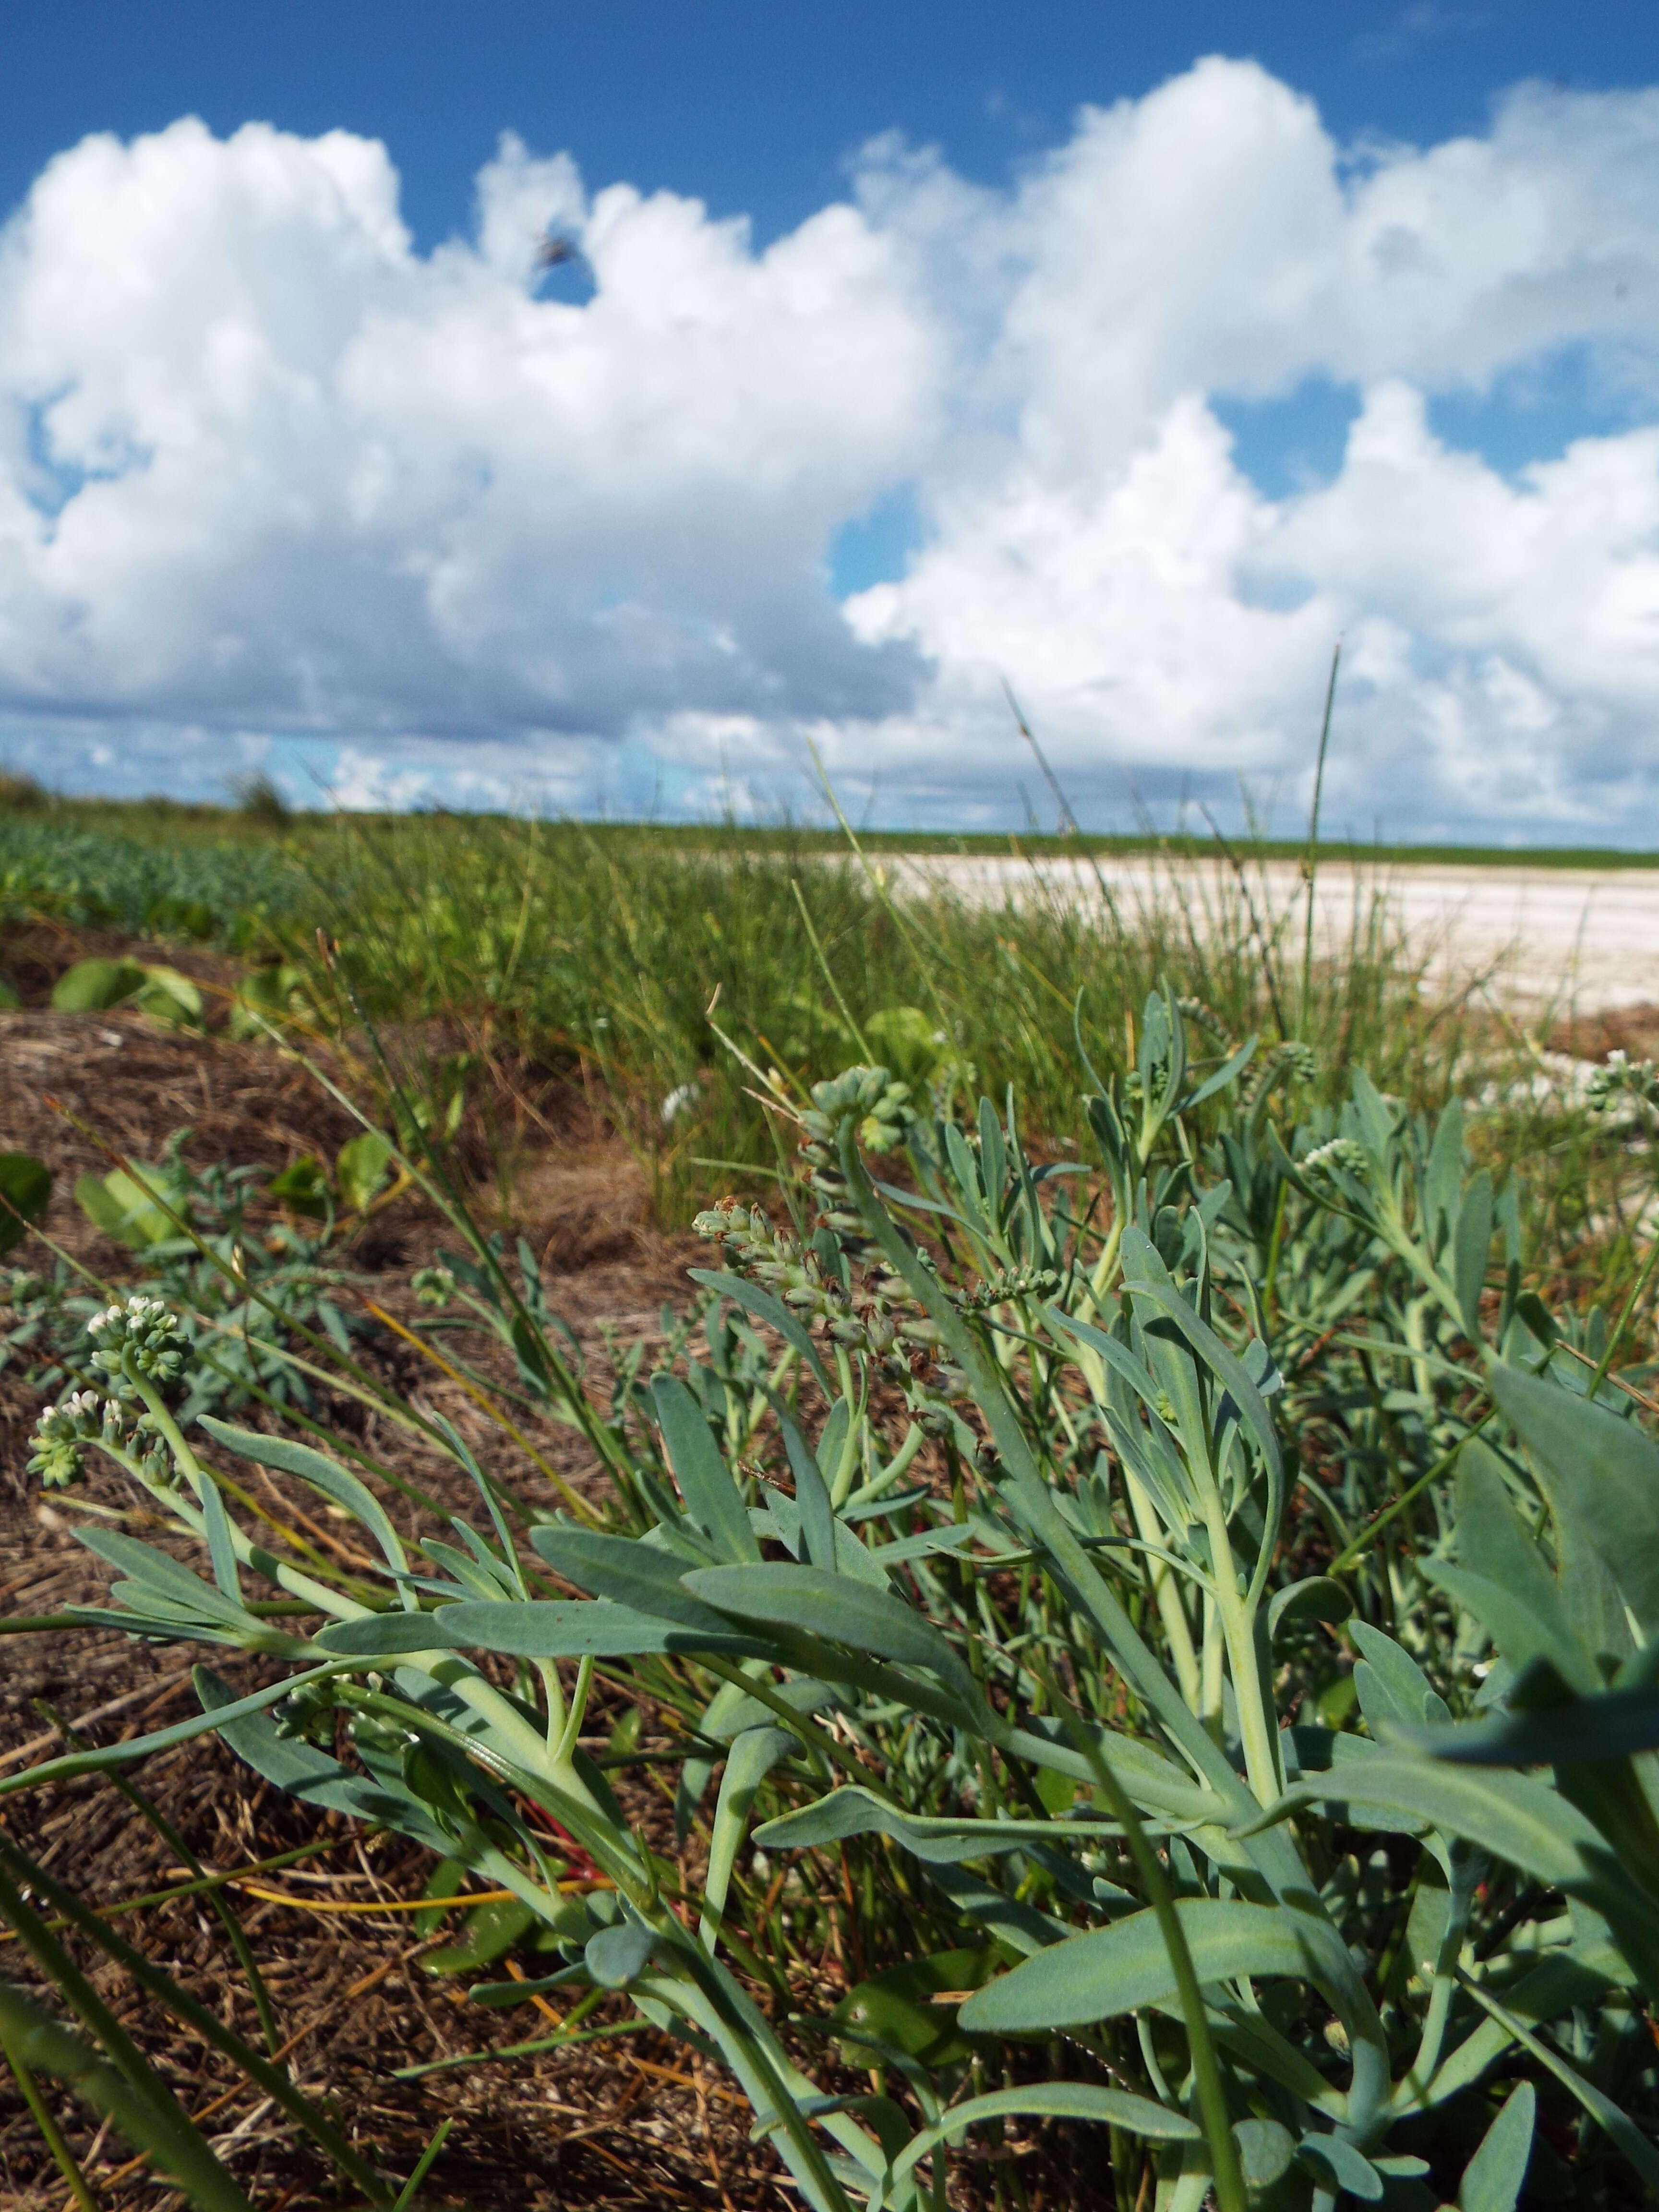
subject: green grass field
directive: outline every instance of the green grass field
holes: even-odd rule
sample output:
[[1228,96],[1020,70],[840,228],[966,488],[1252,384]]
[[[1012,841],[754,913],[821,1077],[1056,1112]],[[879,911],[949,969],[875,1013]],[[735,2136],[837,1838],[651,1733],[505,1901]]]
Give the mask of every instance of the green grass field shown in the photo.
[[[1317,1049],[1319,1097],[1340,1099],[1357,1064],[1413,1107],[1435,1110],[1450,1095],[1494,1097],[1476,1139],[1497,1165],[1526,1161],[1528,1201],[1555,1265],[1607,1292],[1630,1267],[1648,1173],[1542,1081],[1534,1047],[1478,997],[1449,1002],[1425,990],[1423,963],[1394,931],[1378,892],[1361,893],[1340,957],[1305,963],[1301,910],[1255,911],[1228,876],[1200,928],[1179,879],[1131,925],[1042,872],[1047,851],[1075,854],[1074,842],[968,846],[1017,852],[1037,864],[1017,905],[992,906],[942,888],[895,899],[877,864],[896,843],[798,830],[597,825],[453,815],[260,817],[249,811],[154,804],[40,807],[0,818],[0,920],[45,916],[158,939],[192,937],[225,947],[251,966],[283,962],[301,975],[314,1016],[336,1035],[383,1024],[409,1040],[439,1037],[423,1074],[446,1108],[459,1086],[483,1102],[515,1066],[568,1072],[599,1096],[647,1167],[663,1218],[687,1220],[721,1175],[776,1171],[776,1152],[740,1054],[797,1091],[853,1059],[878,1060],[939,1103],[1016,1087],[1027,1127],[1039,1139],[1071,1129],[1085,1079],[1079,1042],[1102,1078],[1125,1069],[1126,1016],[1165,979],[1221,1038],[1306,1042]],[[1297,848],[1248,847],[1246,866]]]
[[[0,769],[0,824],[45,817],[70,826],[148,843],[196,842],[262,843],[278,832],[303,850],[338,827],[339,817],[330,810],[280,811],[278,806],[185,802],[158,797],[131,800],[58,798]],[[1113,834],[871,829],[855,824],[859,842],[872,853],[1043,858],[1158,854],[1184,860],[1213,856],[1216,841],[1209,831]],[[1468,866],[1620,869],[1659,867],[1659,852],[1624,848],[1364,842],[1323,836],[1317,848],[1322,858],[1369,866],[1452,865]],[[721,849],[734,837],[758,851],[838,853],[845,848],[846,833],[838,826],[716,823],[589,823],[590,833],[601,839],[647,840],[666,850]],[[1302,861],[1308,851],[1306,839],[1262,836],[1244,840],[1253,858]],[[522,826],[522,817],[473,813],[442,818],[501,828]],[[406,816],[359,813],[349,818],[360,829],[395,827]]]

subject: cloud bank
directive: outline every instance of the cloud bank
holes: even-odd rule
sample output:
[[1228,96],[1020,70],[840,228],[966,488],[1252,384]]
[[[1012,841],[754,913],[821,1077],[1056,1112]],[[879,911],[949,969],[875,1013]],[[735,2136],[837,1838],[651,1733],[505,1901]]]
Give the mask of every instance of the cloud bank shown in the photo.
[[[1430,147],[1335,145],[1311,103],[1252,64],[1209,59],[1143,99],[1079,112],[1071,140],[996,191],[892,139],[866,149],[839,203],[765,248],[691,199],[586,186],[569,157],[536,158],[509,137],[479,179],[473,234],[416,254],[385,148],[340,131],[307,141],[252,124],[221,142],[191,119],[130,144],[90,137],[52,162],[0,235],[0,754],[70,787],[206,789],[267,757],[289,777],[307,751],[347,802],[593,805],[799,805],[809,738],[850,802],[895,822],[1007,822],[1031,773],[1002,690],[1011,684],[1086,821],[1191,792],[1237,811],[1238,781],[1300,809],[1333,641],[1346,640],[1328,817],[1367,832],[1659,841],[1659,90],[1589,95],[1522,87],[1497,103],[1486,135]],[[1328,465],[1273,495],[1250,474],[1243,422],[1281,420],[1333,387],[1352,419]],[[1571,374],[1578,411],[1544,457],[1505,470],[1437,425],[1524,416]],[[870,517],[902,531],[884,580],[836,594],[837,552]],[[536,244],[549,226],[580,244],[584,282],[539,276]]]

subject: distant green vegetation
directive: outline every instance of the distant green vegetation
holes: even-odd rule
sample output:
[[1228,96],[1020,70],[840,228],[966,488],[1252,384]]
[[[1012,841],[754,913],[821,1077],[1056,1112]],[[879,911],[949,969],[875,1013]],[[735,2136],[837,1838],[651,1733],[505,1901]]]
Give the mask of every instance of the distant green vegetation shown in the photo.
[[[1422,989],[1422,967],[1364,877],[1341,957],[1306,964],[1302,894],[1270,904],[1254,864],[1285,848],[1249,846],[1206,882],[1201,910],[1189,876],[1170,867],[1149,905],[1126,914],[1039,850],[1017,902],[977,901],[939,884],[895,896],[883,872],[892,845],[799,830],[540,823],[483,815],[295,816],[273,824],[240,811],[157,804],[0,814],[0,920],[42,914],[159,938],[210,938],[263,972],[262,1004],[304,1006],[324,1035],[361,1039],[366,1018],[393,1040],[440,1121],[470,1101],[494,1131],[526,1127],[524,1085],[550,1073],[577,1082],[625,1134],[646,1168],[662,1218],[688,1219],[716,1171],[777,1172],[775,1143],[753,1092],[773,1067],[798,1093],[852,1059],[880,1060],[938,1106],[1016,1085],[1029,1133],[1054,1141],[1074,1122],[1081,1042],[1103,1081],[1126,1069],[1125,1012],[1166,978],[1208,1035],[1313,1045],[1322,1097],[1340,1098],[1357,1064],[1413,1108],[1434,1111],[1451,1095],[1489,1097],[1477,1143],[1496,1166],[1523,1162],[1539,1249],[1579,1285],[1603,1291],[1627,1275],[1651,1183],[1645,1166],[1556,1091],[1533,1048],[1476,996],[1451,1002]],[[497,1135],[497,1166],[510,1170],[510,1146]]]
[[[388,830],[413,819],[450,825],[461,837],[479,830],[523,832],[524,817],[433,809],[410,815],[287,811],[268,781],[250,778],[237,805],[186,802],[155,796],[135,800],[56,799],[38,787],[0,772],[0,836],[21,815],[149,843],[229,842],[244,847],[277,837],[305,854],[332,844],[339,836]],[[1207,830],[1064,835],[1030,830],[878,830],[860,826],[856,840],[867,853],[1025,858],[1155,855],[1175,860],[1216,859],[1218,841]],[[1659,868],[1659,850],[1589,846],[1547,847],[1371,841],[1321,836],[1319,860],[1372,866],[1426,865],[1613,869]],[[840,826],[720,821],[700,823],[589,823],[573,826],[603,846],[646,844],[661,851],[721,851],[738,843],[756,852],[844,852],[847,835]],[[1303,861],[1308,851],[1307,838],[1251,835],[1233,841],[1252,860]]]
[[48,916],[82,927],[110,927],[137,935],[219,940],[240,949],[252,949],[264,924],[297,917],[309,894],[306,878],[292,858],[279,847],[193,838],[172,842],[74,824],[52,815],[32,813],[0,820],[0,921]]

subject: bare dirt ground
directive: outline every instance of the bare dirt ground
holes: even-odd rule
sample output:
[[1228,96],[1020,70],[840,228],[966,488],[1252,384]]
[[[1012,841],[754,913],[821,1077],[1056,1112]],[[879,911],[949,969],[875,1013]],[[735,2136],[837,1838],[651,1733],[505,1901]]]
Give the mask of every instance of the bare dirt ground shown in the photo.
[[[1435,990],[1461,989],[1480,976],[1510,1010],[1522,1016],[1585,1017],[1659,1005],[1659,868],[1585,869],[1500,865],[1380,864],[1374,867],[1328,860],[1318,868],[1316,899],[1316,950],[1323,957],[1340,957],[1375,910],[1426,966],[1425,984]],[[1127,918],[1178,908],[1215,926],[1239,904],[1238,878],[1226,858],[1193,860],[1132,856],[1076,857],[1029,862],[998,857],[910,858],[888,864],[898,882],[945,884],[966,897],[995,903],[1047,894],[1097,906],[1103,885]],[[1287,943],[1299,954],[1305,914],[1304,882],[1297,862],[1244,860],[1243,872],[1267,932],[1285,922]]]
[[[145,1763],[135,1778],[209,1870],[230,1870],[305,1844],[322,1846],[305,1861],[227,1892],[261,1962],[295,2076],[398,2173],[408,2172],[442,2116],[458,2122],[431,2180],[438,2200],[507,2212],[558,2205],[744,2209],[780,2203],[770,2154],[747,2143],[747,2108],[690,2053],[653,2035],[397,2083],[396,2069],[552,2032],[534,2008],[484,2014],[422,1967],[422,1944],[405,1913],[337,1910],[419,1896],[430,1869],[423,1854],[391,1838],[364,1842],[338,1820],[275,1796],[208,1738]],[[7,943],[6,964],[35,1004],[0,1017],[0,1148],[36,1152],[57,1177],[47,1231],[80,1261],[112,1280],[131,1271],[131,1257],[94,1231],[72,1200],[76,1176],[110,1165],[94,1137],[147,1158],[174,1129],[191,1127],[191,1157],[280,1168],[307,1151],[329,1157],[355,1126],[307,1076],[268,1046],[162,1033],[135,1014],[60,1016],[40,1006],[53,974],[84,952],[121,948],[54,935]],[[544,1130],[512,1184],[514,1219],[544,1261],[550,1298],[601,1366],[604,1325],[633,1338],[654,1331],[663,1303],[681,1300],[696,1246],[648,1225],[644,1181],[626,1151],[567,1090],[547,1079],[535,1097]],[[116,1741],[185,1717],[192,1708],[188,1651],[138,1644],[104,1632],[60,1631],[0,1638],[0,1774],[63,1749],[62,1722],[98,1743]],[[228,2068],[148,2002],[118,1969],[99,1966],[94,1981],[266,2212],[341,2202],[336,2185]],[[102,1778],[85,1778],[0,1802],[3,1827],[52,1874],[102,1910],[167,1887],[182,1873],[178,1856]],[[100,1598],[105,1571],[74,1538],[75,1510],[47,1500],[24,1472],[27,1434],[40,1405],[16,1362],[0,1370],[0,1617],[32,1618]],[[252,2039],[252,2008],[220,1923],[194,1899],[121,1917],[124,1934]],[[410,1314],[410,1272],[436,1255],[440,1229],[416,1202],[404,1199],[367,1224],[344,1257],[389,1312]],[[465,1395],[390,1334],[368,1340],[367,1357],[386,1380],[455,1422],[488,1465],[533,1491],[533,1480]],[[0,2205],[9,2212],[56,2212],[66,2193],[8,2075],[0,2070]],[[64,2097],[54,2106],[111,2212],[179,2203]],[[462,1510],[469,1504],[438,1457],[368,1425],[376,1451]],[[115,1474],[93,1474],[82,1493],[152,1540],[156,1531]],[[574,1482],[597,1480],[569,1431],[551,1428],[536,1439]],[[656,1791],[641,1783],[629,1808],[672,1856],[672,1821]],[[0,1936],[0,1972],[27,1979],[15,1945]],[[599,1705],[592,1719],[598,1751],[618,1715]],[[252,1684],[256,1663],[233,1656],[222,1672]],[[36,1246],[0,1265],[51,1264]],[[362,1425],[362,1412],[342,1402],[331,1414]]]

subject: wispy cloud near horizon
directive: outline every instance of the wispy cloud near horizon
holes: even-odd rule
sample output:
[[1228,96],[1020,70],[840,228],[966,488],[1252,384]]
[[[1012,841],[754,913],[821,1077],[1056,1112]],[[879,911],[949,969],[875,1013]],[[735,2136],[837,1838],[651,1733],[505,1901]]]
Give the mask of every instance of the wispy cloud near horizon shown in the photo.
[[[852,805],[900,823],[1018,821],[1022,760],[1002,688],[1012,684],[1086,821],[1188,788],[1236,805],[1238,778],[1299,806],[1333,640],[1347,641],[1328,818],[1364,831],[1659,844],[1659,94],[1516,88],[1483,134],[1428,147],[1335,144],[1311,103],[1253,64],[1209,59],[1140,100],[1079,112],[1070,139],[992,191],[894,137],[865,149],[841,200],[763,250],[691,199],[585,184],[573,162],[506,140],[480,178],[473,234],[416,252],[385,149],[342,131],[308,140],[254,124],[222,141],[189,118],[131,144],[94,137],[57,157],[0,235],[0,754],[66,787],[207,792],[264,757],[290,781],[308,756],[343,799],[692,811],[799,803],[809,736]],[[1296,423],[1333,394],[1340,443],[1274,485],[1242,422]],[[550,225],[580,246],[584,282],[541,283],[535,246]],[[1516,459],[1534,394],[1536,457]],[[849,576],[852,544],[884,574]]]

